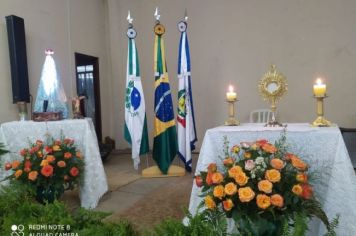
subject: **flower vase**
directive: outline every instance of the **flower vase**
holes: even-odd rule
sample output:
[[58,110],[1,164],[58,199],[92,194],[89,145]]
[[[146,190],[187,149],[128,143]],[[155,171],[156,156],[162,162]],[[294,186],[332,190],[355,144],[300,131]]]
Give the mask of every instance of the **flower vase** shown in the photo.
[[38,186],[36,192],[36,199],[39,203],[43,204],[48,203],[52,203],[56,200],[61,197],[64,192],[64,188],[63,187],[59,188],[54,188],[56,187],[51,186],[47,188],[40,186]]

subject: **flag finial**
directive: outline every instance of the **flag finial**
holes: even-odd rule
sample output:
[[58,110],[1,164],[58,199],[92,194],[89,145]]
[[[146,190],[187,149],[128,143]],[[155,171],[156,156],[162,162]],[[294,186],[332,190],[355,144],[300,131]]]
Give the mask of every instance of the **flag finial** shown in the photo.
[[187,12],[187,8],[185,8],[185,14],[184,21],[187,22],[188,18]]
[[159,12],[158,7],[156,7],[154,15],[157,21],[159,21],[160,17],[160,16]]
[[127,20],[129,24],[132,24],[133,20],[132,16],[131,18],[130,9],[128,12]]

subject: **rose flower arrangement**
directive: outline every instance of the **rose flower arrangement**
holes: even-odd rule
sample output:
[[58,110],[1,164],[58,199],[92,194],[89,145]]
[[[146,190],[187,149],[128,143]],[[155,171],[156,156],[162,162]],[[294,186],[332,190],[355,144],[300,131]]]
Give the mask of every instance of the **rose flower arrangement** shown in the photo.
[[274,145],[266,140],[260,140],[250,143],[245,142],[234,146],[230,149],[226,137],[224,147],[225,157],[222,161],[223,170],[218,170],[216,163],[210,163],[206,170],[195,177],[196,186],[201,187],[203,200],[200,206],[205,206],[205,211],[220,211],[225,213],[226,217],[233,218],[237,231],[242,235],[286,235],[293,230],[300,233],[292,235],[303,235],[307,229],[307,220],[312,217],[318,217],[326,226],[328,231],[332,233],[337,224],[337,218],[332,225],[314,195],[312,186],[309,181],[308,164],[296,155],[286,151],[285,136]]
[[36,196],[39,201],[42,202],[46,200],[50,202],[59,197],[65,190],[74,188],[80,183],[82,176],[84,165],[83,157],[81,152],[75,147],[73,139],[63,138],[60,140],[49,139],[49,141],[45,143],[41,140],[37,140],[34,144],[30,144],[30,148],[25,148],[20,151],[21,160],[15,160],[10,163],[5,163],[5,170],[12,171],[14,172],[5,179],[19,181],[27,185],[36,192]]

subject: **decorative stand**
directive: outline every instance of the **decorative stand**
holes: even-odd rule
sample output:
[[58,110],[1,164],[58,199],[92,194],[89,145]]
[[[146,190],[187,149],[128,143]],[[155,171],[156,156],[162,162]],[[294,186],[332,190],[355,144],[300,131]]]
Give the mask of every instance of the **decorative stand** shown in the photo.
[[275,99],[271,99],[271,108],[272,114],[271,121],[270,121],[264,125],[266,126],[264,127],[283,127],[283,125],[276,120],[276,115],[275,117],[276,109],[277,109]]
[[323,96],[314,96],[314,97],[317,101],[317,118],[313,121],[312,126],[319,127],[327,127],[331,126],[331,122],[327,120],[323,117],[324,115],[324,104],[323,100],[328,96],[325,95]]
[[164,175],[160,170],[157,165],[143,169],[142,172],[142,177],[147,178],[167,177],[175,177],[184,176],[185,174],[185,169],[179,166],[175,165],[170,165],[169,169],[168,170],[167,175]]
[[228,107],[229,113],[228,111],[229,117],[225,122],[225,125],[228,126],[237,126],[241,123],[236,119],[235,118],[235,114],[234,103],[239,100],[235,99],[229,99],[225,100],[228,102]]

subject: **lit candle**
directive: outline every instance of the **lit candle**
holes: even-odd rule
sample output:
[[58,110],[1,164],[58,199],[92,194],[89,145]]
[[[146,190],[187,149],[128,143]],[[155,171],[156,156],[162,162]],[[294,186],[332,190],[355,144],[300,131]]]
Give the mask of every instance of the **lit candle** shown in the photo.
[[231,101],[232,100],[236,100],[237,97],[236,92],[233,91],[233,87],[231,84],[229,87],[229,90],[226,94],[226,96],[227,100]]
[[326,85],[324,84],[323,83],[321,79],[319,77],[316,81],[316,82],[313,87],[313,91],[315,96],[317,97],[321,97],[325,96],[326,90]]

